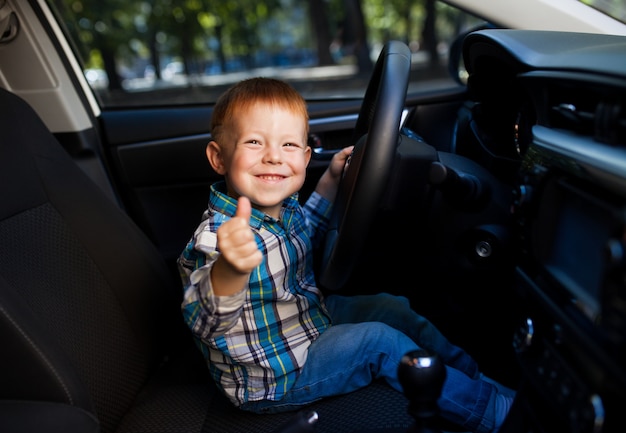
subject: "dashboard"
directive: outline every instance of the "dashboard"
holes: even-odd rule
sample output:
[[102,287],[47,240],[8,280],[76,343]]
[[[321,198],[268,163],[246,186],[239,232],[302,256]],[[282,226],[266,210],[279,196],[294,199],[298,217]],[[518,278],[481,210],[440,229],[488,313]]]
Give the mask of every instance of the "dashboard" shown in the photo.
[[472,101],[464,107],[457,138],[457,151],[476,159],[513,186],[512,214],[518,253],[515,259],[515,286],[524,314],[513,340],[516,356],[523,372],[520,401],[506,431],[595,433],[618,431],[626,395],[626,38],[617,36],[508,30],[484,30],[470,34],[465,41],[463,55],[470,79],[468,85]]

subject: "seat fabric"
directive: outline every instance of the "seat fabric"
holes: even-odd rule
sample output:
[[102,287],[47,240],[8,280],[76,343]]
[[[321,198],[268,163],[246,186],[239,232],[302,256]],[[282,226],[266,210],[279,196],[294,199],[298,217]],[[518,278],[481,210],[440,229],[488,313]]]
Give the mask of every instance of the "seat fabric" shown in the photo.
[[[29,402],[45,408],[42,425],[59,406],[59,418],[73,408],[77,420],[90,419],[84,414],[93,414],[101,432],[135,432],[154,433],[177,432],[272,432],[294,414],[256,415],[242,412],[232,406],[216,389],[182,319],[179,308],[183,291],[152,243],[124,212],[83,173],[25,101],[4,89],[0,89],[0,287],[0,409]],[[411,422],[405,398],[380,381],[365,389],[348,395],[325,400],[311,407],[321,416],[315,431],[339,433],[381,428],[404,430]],[[39,421],[30,410],[0,410],[0,432],[23,431],[23,426]],[[19,417],[20,413],[31,414],[28,421]],[[84,430],[73,426],[78,431],[92,431],[88,424]],[[57,430],[73,433],[66,427]]]

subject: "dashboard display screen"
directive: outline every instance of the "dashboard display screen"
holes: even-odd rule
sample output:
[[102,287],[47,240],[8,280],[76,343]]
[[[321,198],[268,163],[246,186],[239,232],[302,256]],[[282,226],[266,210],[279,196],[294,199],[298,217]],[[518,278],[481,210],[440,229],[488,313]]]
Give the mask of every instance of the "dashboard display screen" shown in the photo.
[[595,320],[600,312],[601,289],[605,272],[606,256],[606,246],[611,234],[611,209],[601,201],[590,195],[562,184],[557,184],[552,192],[554,200],[544,200],[544,207],[550,207],[543,212],[551,214],[549,225],[536,234],[545,236],[543,258],[545,268],[571,295],[573,303],[581,309],[591,320]]

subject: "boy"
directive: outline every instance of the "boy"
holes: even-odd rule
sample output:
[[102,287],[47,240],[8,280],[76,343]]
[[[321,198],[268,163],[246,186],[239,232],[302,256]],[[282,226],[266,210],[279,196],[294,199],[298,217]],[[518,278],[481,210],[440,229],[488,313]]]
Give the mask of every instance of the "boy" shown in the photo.
[[206,154],[212,168],[225,179],[211,186],[208,207],[199,226],[178,260],[184,287],[183,315],[199,344],[216,383],[233,404],[244,410],[265,413],[297,409],[325,397],[354,391],[381,377],[401,393],[396,370],[403,355],[420,347],[437,351],[446,364],[447,376],[439,403],[442,417],[466,429],[480,433],[495,432],[502,423],[513,400],[513,392],[481,375],[475,362],[468,354],[448,342],[431,323],[411,310],[407,299],[386,294],[348,297],[332,295],[325,298],[316,285],[311,253],[322,241],[341,174],[352,147],[337,152],[304,207],[298,203],[298,192],[304,182],[312,149],[307,145],[308,114],[305,100],[286,82],[268,78],[253,78],[236,83],[217,100],[211,121],[212,141],[207,145]]

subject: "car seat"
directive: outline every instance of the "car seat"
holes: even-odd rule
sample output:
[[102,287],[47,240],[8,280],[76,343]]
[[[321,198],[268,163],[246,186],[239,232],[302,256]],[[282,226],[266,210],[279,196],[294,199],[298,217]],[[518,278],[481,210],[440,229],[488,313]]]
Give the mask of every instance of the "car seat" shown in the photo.
[[[217,391],[179,311],[182,289],[151,242],[126,214],[83,173],[24,99],[0,88],[0,305],[0,429],[3,433],[44,431],[51,432],[145,432],[213,432],[274,432],[294,414],[256,415],[237,410]],[[402,431],[411,424],[406,398],[380,381],[364,389],[344,396],[326,399],[310,407],[320,416],[314,431],[325,432]]]

